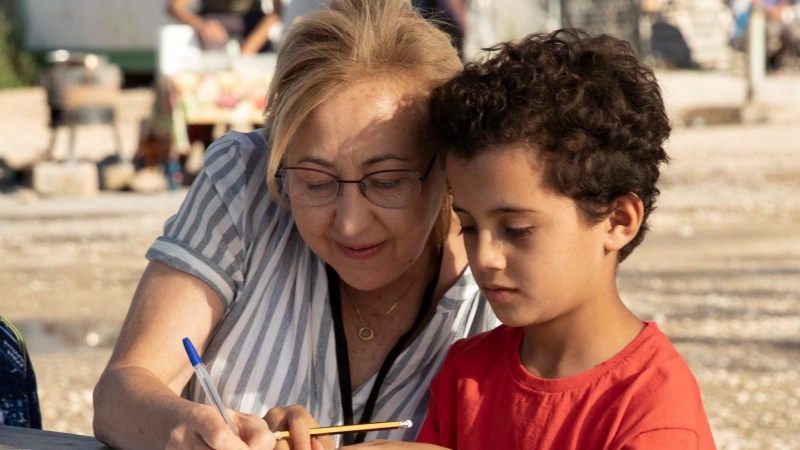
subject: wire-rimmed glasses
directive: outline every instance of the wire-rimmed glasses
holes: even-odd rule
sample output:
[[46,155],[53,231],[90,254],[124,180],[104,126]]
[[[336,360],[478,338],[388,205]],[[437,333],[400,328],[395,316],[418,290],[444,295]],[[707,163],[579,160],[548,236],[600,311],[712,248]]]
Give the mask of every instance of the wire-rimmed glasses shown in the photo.
[[381,207],[394,209],[405,207],[417,199],[421,191],[422,182],[426,181],[438,157],[434,156],[431,160],[422,176],[414,169],[383,170],[370,173],[358,180],[343,180],[331,173],[319,169],[293,166],[281,167],[275,175],[281,186],[292,202],[307,206],[323,206],[332,202],[338,194],[343,183],[358,184],[363,195],[374,204]]

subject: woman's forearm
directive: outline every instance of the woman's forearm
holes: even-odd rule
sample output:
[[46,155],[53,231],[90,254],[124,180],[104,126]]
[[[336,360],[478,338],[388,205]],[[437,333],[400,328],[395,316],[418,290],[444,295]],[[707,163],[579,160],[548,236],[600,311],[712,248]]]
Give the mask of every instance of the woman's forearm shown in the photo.
[[171,433],[182,421],[182,419],[196,404],[181,398],[148,370],[136,367],[108,368],[103,374],[94,391],[94,431],[96,438],[113,448],[123,450],[165,448]]
[[132,450],[162,448],[181,449],[186,448],[197,449],[208,448],[222,450],[273,450],[276,445],[276,436],[263,419],[257,416],[228,410],[233,422],[233,431],[214,407],[189,401],[181,398],[151,372],[137,366],[106,370],[95,390],[95,417],[94,422],[95,436],[110,447],[121,450]]
[[[219,323],[224,307],[215,291],[199,279],[158,262],[151,262],[143,274],[111,358],[94,391],[95,412],[94,421],[95,436],[110,446],[121,449],[164,448],[174,430],[193,426],[192,432],[209,427],[199,427],[195,416],[188,414],[213,408],[180,399],[180,393],[194,372],[181,343],[182,337],[190,337],[200,348],[204,349],[211,331]],[[225,424],[217,412],[211,420],[224,428]]]

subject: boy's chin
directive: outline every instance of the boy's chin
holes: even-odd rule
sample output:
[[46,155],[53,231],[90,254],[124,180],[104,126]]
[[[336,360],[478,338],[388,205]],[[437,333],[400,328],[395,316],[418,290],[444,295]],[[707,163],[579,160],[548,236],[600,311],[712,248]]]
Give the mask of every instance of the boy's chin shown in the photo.
[[542,318],[528,314],[522,314],[518,311],[514,311],[512,308],[502,307],[497,307],[493,304],[492,307],[493,311],[500,322],[509,327],[514,327],[518,328],[525,327],[542,323],[546,321]]

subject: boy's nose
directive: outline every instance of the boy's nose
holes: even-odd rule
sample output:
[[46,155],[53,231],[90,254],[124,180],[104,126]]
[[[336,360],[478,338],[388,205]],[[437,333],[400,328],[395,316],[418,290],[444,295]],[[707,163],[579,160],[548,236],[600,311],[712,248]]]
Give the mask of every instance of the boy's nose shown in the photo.
[[471,265],[479,271],[484,271],[501,270],[505,268],[506,262],[505,256],[502,251],[502,243],[493,239],[489,232],[479,233],[478,238],[475,243]]

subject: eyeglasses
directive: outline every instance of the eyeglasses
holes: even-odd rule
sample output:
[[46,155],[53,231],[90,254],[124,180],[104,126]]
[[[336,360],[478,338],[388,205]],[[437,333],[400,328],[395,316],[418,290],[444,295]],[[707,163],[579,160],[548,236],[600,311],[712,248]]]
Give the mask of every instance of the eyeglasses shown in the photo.
[[307,206],[323,206],[332,202],[338,194],[343,183],[349,183],[358,184],[363,195],[374,204],[381,207],[393,209],[405,207],[417,199],[421,191],[421,183],[427,180],[437,158],[434,155],[422,176],[414,169],[383,170],[370,173],[358,180],[343,180],[328,172],[319,169],[300,167],[280,167],[275,176],[281,183],[283,191],[288,195],[292,202]]

